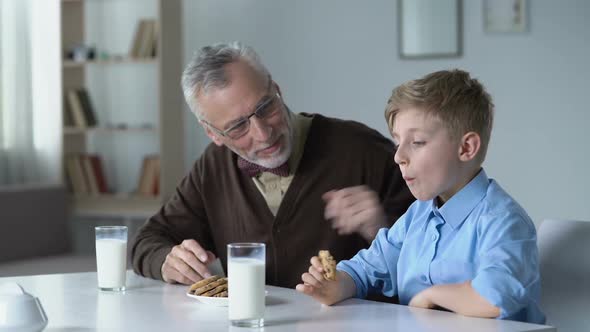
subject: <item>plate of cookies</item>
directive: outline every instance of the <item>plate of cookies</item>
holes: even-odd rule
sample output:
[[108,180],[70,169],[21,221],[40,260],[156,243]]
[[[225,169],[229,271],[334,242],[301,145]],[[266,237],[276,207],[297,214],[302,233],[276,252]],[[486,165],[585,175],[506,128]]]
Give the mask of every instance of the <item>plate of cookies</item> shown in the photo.
[[[191,285],[186,295],[204,304],[221,307],[224,306],[228,306],[228,282],[226,277],[222,277],[218,275],[214,275]],[[268,296],[268,290],[265,290],[265,296]]]
[[221,277],[218,275],[214,275],[191,285],[186,295],[197,300],[202,303],[215,306],[228,306],[228,287],[227,278]]

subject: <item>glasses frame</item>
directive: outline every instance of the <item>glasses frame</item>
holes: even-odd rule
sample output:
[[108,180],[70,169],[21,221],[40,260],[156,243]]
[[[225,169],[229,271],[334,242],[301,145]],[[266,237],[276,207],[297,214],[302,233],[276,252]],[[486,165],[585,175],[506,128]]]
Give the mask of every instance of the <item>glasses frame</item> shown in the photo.
[[[207,121],[201,118],[201,122],[205,124],[217,134],[221,136],[225,137],[229,139],[236,140],[246,135],[249,131],[251,118],[255,115],[260,119],[264,119],[265,117],[260,116],[259,112],[263,109],[270,104],[275,101],[275,97],[282,101],[282,99],[279,93],[275,92],[271,97],[261,104],[257,106],[253,112],[246,116],[242,118],[236,123],[227,129],[223,130],[217,128]],[[235,137],[231,137],[228,133],[244,123],[247,123],[248,128],[244,133],[239,135]],[[269,74],[268,79],[268,85],[267,90],[269,93],[272,88],[272,80]],[[270,116],[277,114],[273,112],[272,114],[268,115]]]

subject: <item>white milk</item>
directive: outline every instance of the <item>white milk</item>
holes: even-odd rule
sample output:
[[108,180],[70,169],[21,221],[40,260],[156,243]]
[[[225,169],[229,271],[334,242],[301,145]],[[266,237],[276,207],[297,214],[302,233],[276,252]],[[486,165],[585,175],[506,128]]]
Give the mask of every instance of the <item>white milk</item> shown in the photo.
[[265,305],[265,263],[260,260],[249,258],[232,258],[228,262],[229,320],[256,319],[263,318]]
[[126,252],[127,242],[123,240],[113,239],[100,239],[96,241],[96,252],[97,266],[98,284],[99,288],[119,288],[125,286],[126,274]]

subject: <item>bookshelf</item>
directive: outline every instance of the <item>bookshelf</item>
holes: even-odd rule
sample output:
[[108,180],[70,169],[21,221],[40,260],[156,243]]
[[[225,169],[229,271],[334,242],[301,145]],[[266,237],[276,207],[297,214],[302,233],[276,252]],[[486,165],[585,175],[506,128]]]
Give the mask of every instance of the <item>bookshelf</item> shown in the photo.
[[[71,211],[75,217],[141,219],[154,213],[171,194],[184,173],[183,96],[179,85],[182,69],[181,0],[60,0],[62,58],[61,67],[64,123],[62,129],[63,156],[62,181],[69,186]],[[140,194],[140,186],[147,187],[142,174],[147,160],[158,156],[158,170],[150,169],[159,174],[149,177],[158,184],[148,193]],[[95,172],[97,167],[102,169],[107,190],[98,190],[100,182]],[[77,168],[78,176],[72,176],[72,168]],[[93,163],[97,158],[101,160],[99,167]],[[85,105],[83,93],[90,100]]]

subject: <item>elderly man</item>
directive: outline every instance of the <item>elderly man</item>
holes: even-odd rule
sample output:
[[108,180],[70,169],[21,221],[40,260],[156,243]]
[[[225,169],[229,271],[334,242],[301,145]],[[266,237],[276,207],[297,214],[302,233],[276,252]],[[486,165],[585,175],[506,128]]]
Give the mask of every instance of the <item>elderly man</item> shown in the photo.
[[266,284],[294,288],[309,265],[309,257],[314,256],[319,249],[329,249],[337,260],[350,258],[360,249],[367,247],[381,227],[389,227],[406,209],[413,200],[393,160],[394,146],[377,132],[359,123],[324,117],[318,114],[294,113],[286,106],[279,87],[252,48],[238,43],[205,46],[190,62],[183,73],[182,86],[186,100],[212,142],[178,186],[174,195],[160,210],[143,225],[134,241],[132,256],[134,270],[139,274],[173,283],[190,284],[211,275],[207,265],[218,257],[226,267],[226,244],[234,242],[262,242],[267,244]]

